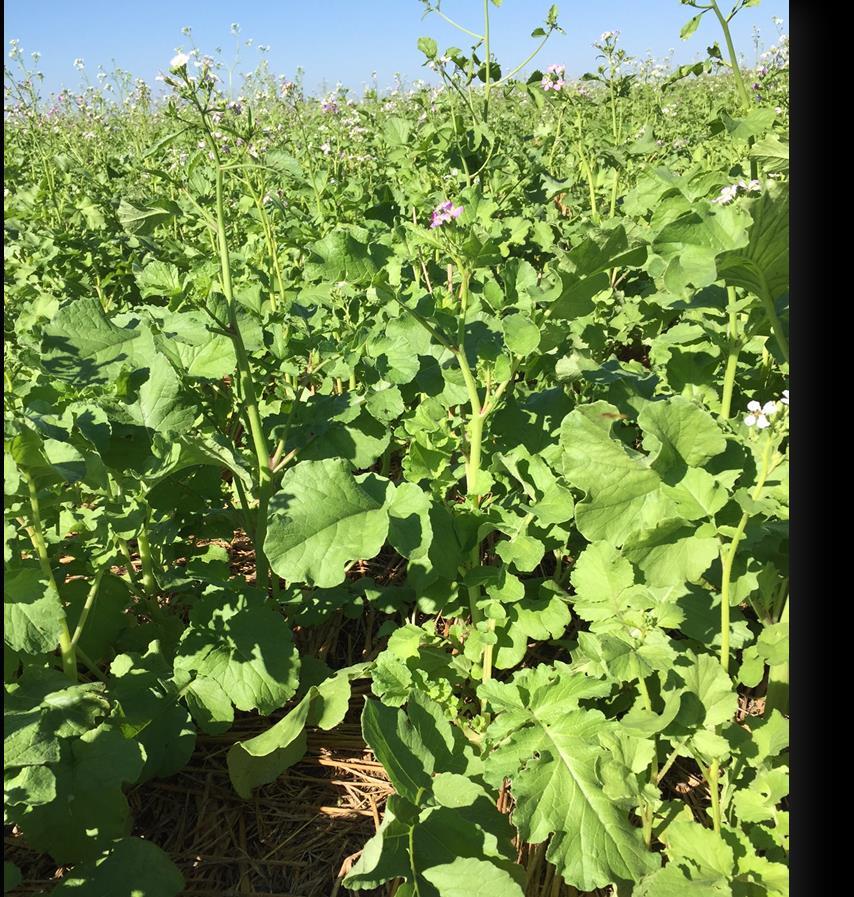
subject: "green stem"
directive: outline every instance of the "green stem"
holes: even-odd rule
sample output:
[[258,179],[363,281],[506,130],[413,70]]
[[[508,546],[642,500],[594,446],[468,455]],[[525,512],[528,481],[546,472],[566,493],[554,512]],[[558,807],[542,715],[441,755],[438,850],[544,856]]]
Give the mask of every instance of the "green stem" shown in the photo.
[[656,777],[655,784],[659,785],[679,755],[679,753],[682,745],[678,744],[673,749],[662,766]]
[[731,412],[731,404],[741,344],[738,328],[738,323],[736,307],[736,291],[734,286],[727,287],[729,320],[728,325],[728,352],[722,392],[721,407],[719,416],[721,420],[729,419]]
[[[23,475],[27,483],[32,517],[32,527],[27,528],[33,545],[36,551],[43,574],[59,598],[60,594],[51,566],[43,533],[43,528],[38,497],[38,491],[32,477],[25,473]],[[75,647],[72,642],[64,610],[60,628],[59,641],[63,671],[72,681],[77,681],[77,669]]]
[[749,95],[738,61],[727,20],[722,14],[717,4],[716,0],[711,0],[711,7],[717,17],[723,31],[729,57],[731,69],[735,77],[737,89],[743,106],[746,112],[751,106]]
[[153,559],[148,532],[148,515],[146,515],[146,519],[142,527],[137,535],[137,545],[141,563],[142,573],[142,587],[145,594],[151,596],[155,594],[157,590],[157,584],[154,572],[154,566]]
[[[765,715],[768,716],[775,708],[785,715],[789,713],[789,663],[787,659],[782,663],[770,666],[768,680],[765,705]],[[787,599],[779,621],[788,625],[789,619],[789,602]]]
[[486,74],[484,92],[484,108],[483,119],[485,124],[488,118],[489,100],[491,88],[491,70],[490,47],[489,12],[489,6],[490,0],[483,0],[484,30],[485,58],[486,56]]
[[707,780],[709,785],[712,810],[713,829],[715,833],[719,834],[721,829],[721,814],[719,784],[720,765],[718,760],[713,760],[706,773]]
[[614,171],[614,178],[612,188],[611,200],[610,204],[609,217],[613,218],[615,216],[619,179],[619,170],[615,168]]
[[[256,585],[265,590],[267,586],[268,569],[264,546],[267,524],[267,511],[272,489],[272,471],[270,465],[270,453],[264,433],[256,396],[255,386],[248,355],[238,325],[234,300],[225,222],[223,172],[217,156],[216,181],[216,218],[223,291],[229,312],[230,335],[235,350],[240,386],[258,466],[259,484],[259,502],[254,537],[256,560]],[[218,152],[214,138],[209,133],[209,142],[213,151]]]
[[[726,673],[729,669],[730,641],[730,599],[732,570],[737,552],[739,542],[743,536],[751,515],[744,511],[741,517],[724,560],[722,574],[721,607],[721,664]],[[770,459],[772,444],[769,438],[766,445],[759,477],[751,496],[753,500],[757,500],[766,480],[772,469],[770,465]]]
[[71,644],[72,648],[76,648],[81,637],[86,623],[97,596],[102,579],[107,570],[107,565],[103,565],[96,573],[86,597],[80,616],[71,640]]
[[[715,14],[723,31],[731,68],[736,81],[736,85],[744,112],[749,112],[752,104],[738,61],[727,19],[722,14],[715,0],[711,0],[711,7]],[[751,159],[750,164],[751,179],[756,179],[758,175],[758,165],[756,159]],[[751,149],[756,141],[751,137],[748,140],[748,145]]]
[[775,306],[769,290],[763,285],[760,296],[764,309],[771,325],[772,331],[778,346],[785,361],[789,363],[790,359],[788,342],[783,331],[782,324],[777,314]]
[[[469,275],[458,263],[461,274],[461,305],[458,338],[459,345],[455,352],[467,390],[470,407],[470,416],[468,426],[468,457],[466,465],[466,485],[468,498],[476,508],[479,504],[479,496],[476,491],[480,472],[483,429],[486,416],[485,409],[481,404],[476,381],[465,353],[464,338],[465,320],[468,301]],[[484,619],[478,605],[480,598],[480,585],[473,585],[468,588],[469,600],[473,624],[476,625]],[[482,664],[482,681],[486,682],[491,678],[493,649],[493,645],[484,645]],[[471,569],[480,565],[480,545],[475,544],[470,559]],[[489,621],[490,631],[494,630],[494,621]]]

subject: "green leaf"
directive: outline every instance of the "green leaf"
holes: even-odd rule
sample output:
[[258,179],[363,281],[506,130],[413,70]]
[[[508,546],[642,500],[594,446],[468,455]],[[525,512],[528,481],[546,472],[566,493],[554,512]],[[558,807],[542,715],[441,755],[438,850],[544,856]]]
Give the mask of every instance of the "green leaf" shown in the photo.
[[185,884],[184,878],[167,854],[155,844],[141,838],[129,837],[115,841],[104,854],[95,860],[75,866],[50,893],[52,897],[108,897],[176,897],[183,892]]
[[182,294],[182,286],[180,274],[178,268],[173,264],[158,260],[154,260],[133,272],[142,297],[147,298],[151,296],[170,298],[174,298]]
[[188,712],[179,702],[174,687],[170,688],[163,684],[170,676],[169,665],[161,653],[158,642],[152,642],[146,654],[123,654],[116,657],[109,668],[112,675],[109,688],[110,695],[118,703],[118,711],[115,717],[126,737],[135,739],[145,750],[145,764],[139,776],[141,782],[156,777],[168,777],[183,768],[189,760],[195,747],[196,739]]
[[397,793],[416,804],[420,802],[422,794],[430,790],[435,759],[428,751],[417,732],[411,725],[403,712],[386,706],[375,700],[367,699],[362,715],[362,728],[365,739],[377,758],[383,765]]
[[282,479],[279,491],[270,502],[269,522],[264,549],[273,570],[280,576],[292,582],[309,582],[324,588],[335,586],[344,581],[346,565],[349,561],[374,557],[385,542],[389,529],[389,514],[384,493],[376,487],[383,484],[378,478],[357,483],[344,459],[327,459],[320,461],[304,461],[287,470]]
[[435,866],[424,871],[424,878],[434,886],[439,897],[525,897],[520,883],[511,876],[506,869],[499,867],[488,861],[475,858],[458,857],[449,863]]
[[255,710],[268,714],[279,708],[295,693],[298,683],[299,659],[290,630],[282,616],[266,603],[262,595],[232,593],[211,587],[190,612],[190,626],[181,637],[175,661],[175,669],[199,674],[212,680],[220,686],[236,708],[246,711]]
[[704,11],[693,17],[680,29],[680,38],[683,40],[687,40],[696,30],[704,13],[705,15],[706,9]]
[[591,541],[605,540],[619,546],[633,533],[653,529],[661,520],[677,519],[688,507],[681,485],[688,477],[691,486],[697,476],[690,471],[704,464],[725,449],[726,441],[718,426],[709,414],[686,399],[678,396],[645,404],[638,418],[638,425],[645,431],[644,445],[651,453],[645,457],[611,435],[612,422],[621,416],[615,406],[602,402],[581,406],[567,416],[562,423],[560,440],[564,472],[568,480],[586,492],[586,498],[576,506],[576,520],[580,532]]
[[659,858],[645,849],[639,831],[631,826],[627,817],[605,794],[596,768],[608,755],[597,738],[614,726],[597,710],[580,709],[578,699],[601,690],[603,684],[569,671],[564,663],[551,668],[545,665],[517,674],[509,685],[492,681],[477,691],[496,710],[496,718],[487,731],[487,737],[494,746],[487,762],[494,769],[493,778],[509,775],[516,804],[513,820],[524,840],[534,844],[551,839],[546,854],[567,882],[584,891],[606,886],[615,879],[636,880],[659,866]]
[[7,574],[4,578],[4,641],[11,649],[33,655],[52,653],[57,648],[60,636],[65,627],[65,615],[59,596],[52,584],[46,582],[41,568],[26,566]]
[[4,861],[4,894],[16,888],[22,882],[23,878],[21,871],[15,864],[9,861]]
[[760,298],[767,297],[774,301],[789,290],[789,211],[788,190],[785,185],[768,183],[762,195],[751,202],[749,209],[752,221],[749,231],[749,241],[747,246],[720,254],[717,259],[717,274],[729,285],[742,287]]
[[252,789],[276,780],[282,773],[305,755],[307,744],[306,726],[317,726],[327,731],[339,724],[346,713],[351,692],[349,679],[362,671],[358,668],[344,670],[317,686],[312,686],[296,707],[267,731],[247,741],[237,742],[228,750],[227,761],[230,779],[237,793],[246,799],[250,799]]
[[510,351],[515,355],[525,357],[535,351],[540,342],[540,330],[526,315],[517,313],[508,316],[502,319],[501,323],[504,334],[505,343]]
[[115,839],[129,835],[131,823],[129,808],[122,792],[122,783],[135,783],[144,765],[143,751],[139,745],[126,739],[115,729],[103,725],[63,744],[60,761],[54,768],[56,779],[56,799],[48,804],[27,808],[24,813],[14,813],[14,820],[22,829],[31,847],[50,854],[58,864],[95,859]]
[[119,203],[117,214],[118,219],[122,227],[130,233],[136,235],[150,235],[156,227],[180,213],[180,207],[170,200],[160,199],[148,206],[138,207],[123,199]]
[[205,676],[197,676],[190,685],[184,695],[187,706],[194,720],[201,730],[207,734],[213,735],[222,734],[230,729],[234,719],[234,711],[232,703],[225,691],[216,681]]
[[438,48],[436,41],[434,39],[427,37],[422,37],[418,39],[417,44],[418,49],[429,59],[433,59],[437,56]]
[[149,329],[130,323],[124,326],[117,326],[106,318],[98,299],[75,299],[61,306],[51,322],[44,327],[42,345],[42,364],[49,375],[74,383],[79,388],[95,384],[108,384],[114,382],[123,368],[136,369],[147,367],[157,355]]

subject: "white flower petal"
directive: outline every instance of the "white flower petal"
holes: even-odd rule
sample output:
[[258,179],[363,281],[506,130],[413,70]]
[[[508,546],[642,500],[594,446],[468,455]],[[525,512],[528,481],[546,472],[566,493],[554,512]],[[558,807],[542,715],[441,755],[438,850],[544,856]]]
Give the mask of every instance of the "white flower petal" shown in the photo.
[[749,428],[755,425],[757,421],[756,415],[750,414],[744,418],[744,422]]
[[753,412],[757,412],[761,410],[761,406],[759,402],[755,400],[751,400],[753,401],[748,402],[747,406],[748,410]]
[[762,413],[765,415],[773,415],[777,410],[777,404],[773,401],[767,401],[762,407]]
[[756,426],[760,429],[764,429],[770,426],[770,422],[764,414],[760,414],[758,418]]

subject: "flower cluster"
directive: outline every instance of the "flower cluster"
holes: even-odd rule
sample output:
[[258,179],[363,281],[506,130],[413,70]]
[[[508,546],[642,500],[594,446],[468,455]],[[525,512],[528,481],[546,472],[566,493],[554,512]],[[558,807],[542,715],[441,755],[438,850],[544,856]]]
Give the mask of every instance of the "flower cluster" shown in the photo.
[[456,206],[449,200],[442,203],[433,210],[432,215],[431,228],[436,228],[457,218],[463,213],[463,206]]
[[726,205],[733,201],[738,195],[746,193],[759,193],[761,190],[761,185],[759,181],[755,179],[746,182],[743,178],[735,184],[724,187],[721,191],[718,197],[712,200],[712,204],[717,204]]
[[546,91],[550,90],[559,91],[565,86],[565,66],[561,64],[553,64],[548,66],[546,74],[543,77],[541,83],[542,88]]
[[[758,429],[765,429],[772,425],[770,419],[779,411],[778,402],[770,401],[760,404],[760,402],[753,400],[748,403],[747,408],[750,413],[744,418],[744,423],[749,427],[755,427]],[[779,403],[785,406],[789,406],[789,389],[783,391]]]

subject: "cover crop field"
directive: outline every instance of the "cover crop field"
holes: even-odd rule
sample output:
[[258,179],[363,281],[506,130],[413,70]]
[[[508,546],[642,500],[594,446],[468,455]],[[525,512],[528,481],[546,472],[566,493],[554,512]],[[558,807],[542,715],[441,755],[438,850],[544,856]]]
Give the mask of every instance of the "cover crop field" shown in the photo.
[[[755,0],[687,2],[683,40],[712,21],[720,38],[696,64],[675,68],[628,58],[615,31],[597,41],[599,67],[575,82],[549,54],[557,8],[533,31],[529,59],[496,60],[488,33],[500,0],[483,0],[450,48],[423,36],[417,47],[440,85],[312,96],[262,66],[230,90],[227,66],[191,47],[165,62],[157,89],[118,70],[81,91],[39,98],[39,75],[16,40],[7,59],[5,144],[4,891],[87,897],[222,895],[437,897],[784,897],[788,892],[788,40],[784,34],[751,65],[731,38],[730,21]],[[437,0],[422,0],[425,35],[442,11]]]

